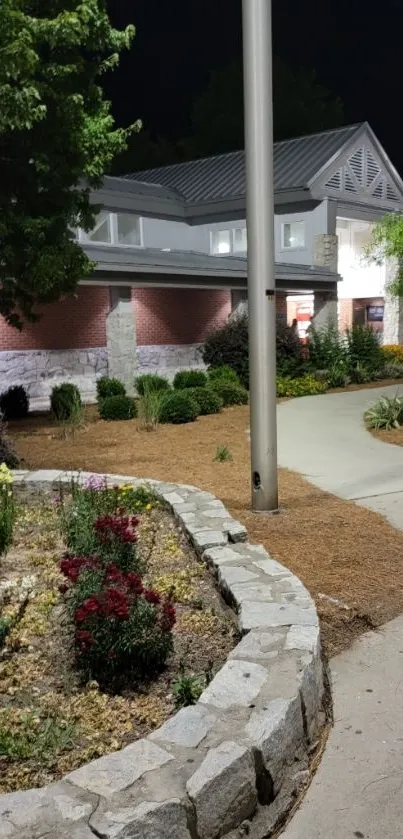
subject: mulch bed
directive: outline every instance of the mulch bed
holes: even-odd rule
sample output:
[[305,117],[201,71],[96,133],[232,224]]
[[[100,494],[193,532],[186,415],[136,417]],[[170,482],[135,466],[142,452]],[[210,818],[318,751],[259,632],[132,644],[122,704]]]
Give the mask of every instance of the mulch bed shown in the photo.
[[[110,472],[192,484],[211,491],[221,499],[233,516],[247,526],[251,541],[264,544],[268,551],[300,577],[315,598],[320,616],[325,650],[329,657],[349,646],[358,635],[372,626],[378,626],[403,611],[403,533],[396,531],[378,514],[320,491],[296,474],[283,470],[279,472],[281,515],[269,517],[251,514],[249,443],[247,432],[249,425],[249,408],[241,406],[224,410],[221,414],[200,418],[194,423],[181,426],[162,426],[154,433],[138,432],[135,421],[110,423],[96,420],[96,408],[89,408],[87,428],[77,433],[74,441],[61,441],[48,415],[29,419],[12,427],[17,447],[28,468],[55,468],[88,470],[103,473]],[[220,463],[213,461],[218,446],[228,446],[234,460]]]
[[[0,653],[0,792],[41,786],[61,777],[67,772],[94,758],[122,747],[162,724],[174,712],[175,702],[172,687],[183,666],[186,675],[196,674],[200,687],[205,686],[206,679],[222,666],[238,637],[233,613],[224,604],[209,573],[198,560],[167,511],[158,506],[140,515],[138,552],[148,560],[145,582],[164,594],[170,593],[175,603],[177,621],[173,631],[174,651],[165,670],[150,683],[133,685],[120,695],[103,693],[95,681],[83,686],[73,665],[72,631],[58,587],[64,579],[59,572],[59,561],[63,551],[55,507],[44,502],[21,506],[13,548],[0,564],[0,612],[3,618],[17,615],[17,620]],[[4,582],[17,585],[5,595]]]

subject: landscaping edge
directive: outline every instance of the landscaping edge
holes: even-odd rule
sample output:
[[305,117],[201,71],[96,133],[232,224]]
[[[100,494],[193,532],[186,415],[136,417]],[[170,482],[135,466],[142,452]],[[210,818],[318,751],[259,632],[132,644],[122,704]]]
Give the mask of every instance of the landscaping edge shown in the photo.
[[[108,484],[151,485],[164,500],[192,544],[198,556],[210,568],[226,601],[236,610],[242,638],[194,706],[183,708],[147,737],[138,740],[121,750],[101,757],[68,774],[63,780],[44,788],[0,795],[0,839],[95,839],[215,839],[219,836],[246,836],[263,815],[265,826],[274,826],[285,816],[308,777],[309,756],[315,747],[324,718],[323,709],[325,675],[321,657],[319,622],[314,602],[300,580],[285,567],[273,560],[262,546],[248,544],[246,528],[232,518],[216,496],[189,486],[108,474]],[[13,472],[16,489],[31,493],[56,491],[61,484],[87,479],[93,474],[44,470]]]

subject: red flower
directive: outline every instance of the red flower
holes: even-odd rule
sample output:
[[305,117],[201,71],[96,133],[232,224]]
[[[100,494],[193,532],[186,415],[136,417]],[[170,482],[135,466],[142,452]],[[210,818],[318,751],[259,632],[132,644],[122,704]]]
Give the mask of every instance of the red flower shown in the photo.
[[76,632],[76,641],[80,646],[84,652],[87,648],[87,647],[93,645],[95,641],[92,634],[86,630],[80,630]]
[[152,589],[145,589],[144,592],[144,597],[147,602],[158,605],[160,603],[161,599],[160,595],[154,590]]
[[74,619],[76,623],[81,623],[86,620],[87,616],[87,612],[86,611],[83,607],[79,607],[75,612]]
[[137,536],[135,532],[135,528],[138,523],[138,518],[134,516],[124,516],[114,515],[116,516],[106,515],[98,518],[95,522],[94,526],[100,540],[104,544],[110,543],[115,536],[121,543],[133,543],[137,541]]
[[132,571],[127,573],[126,578],[127,585],[130,591],[137,595],[141,595],[143,592],[143,585],[140,576]]
[[92,595],[85,602],[84,600],[83,606],[82,608],[86,610],[87,613],[94,613],[98,612],[100,607],[98,598],[96,596]]
[[123,575],[119,568],[113,563],[109,563],[106,568],[106,580],[109,582],[113,582],[120,583],[123,579]]
[[170,601],[165,601],[162,607],[161,626],[164,631],[170,631],[173,627],[176,621],[176,616],[175,609],[172,605]]
[[107,589],[104,595],[103,604],[103,610],[107,616],[116,617],[122,619],[127,619],[129,616],[129,602],[126,594],[116,588],[112,588]]

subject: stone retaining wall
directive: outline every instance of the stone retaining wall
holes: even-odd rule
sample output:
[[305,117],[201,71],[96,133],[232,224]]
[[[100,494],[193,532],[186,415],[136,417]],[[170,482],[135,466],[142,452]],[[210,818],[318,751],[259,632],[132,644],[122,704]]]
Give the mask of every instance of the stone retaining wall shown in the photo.
[[[265,824],[258,837],[268,836],[268,825],[275,825],[286,811],[307,775],[308,756],[318,737],[324,688],[317,610],[307,590],[289,570],[272,559],[263,547],[248,543],[245,527],[231,518],[222,503],[211,494],[193,487],[148,481],[168,504],[201,559],[207,564],[226,600],[236,608],[243,637],[194,707],[183,708],[153,733],[117,752],[92,761],[47,788],[0,796],[0,839],[153,839],[216,839],[220,837],[257,836],[259,825]],[[52,471],[40,471],[31,473],[15,472],[16,484],[30,492],[47,491],[79,475]],[[109,476],[110,483],[145,483],[126,476]]]

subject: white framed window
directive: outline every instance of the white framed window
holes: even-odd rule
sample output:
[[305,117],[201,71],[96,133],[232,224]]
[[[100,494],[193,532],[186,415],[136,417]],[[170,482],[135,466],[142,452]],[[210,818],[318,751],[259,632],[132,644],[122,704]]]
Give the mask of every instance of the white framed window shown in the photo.
[[300,249],[305,247],[305,221],[296,221],[294,222],[283,222],[281,228],[281,247],[286,250],[295,249]]
[[245,226],[241,228],[235,228],[233,231],[233,253],[247,253],[247,230]]
[[230,230],[215,230],[211,232],[211,245],[210,249],[212,254],[217,255],[229,254],[231,251],[231,237]]
[[102,245],[107,243],[117,246],[142,247],[142,226],[140,217],[129,213],[110,213],[106,211],[102,211],[96,218],[94,228],[89,232],[79,229],[77,233],[78,240],[83,243],[89,243]]
[[110,214],[103,210],[96,218],[94,228],[90,231],[86,232],[81,229],[79,232],[80,241],[90,243],[112,243],[112,237]]

